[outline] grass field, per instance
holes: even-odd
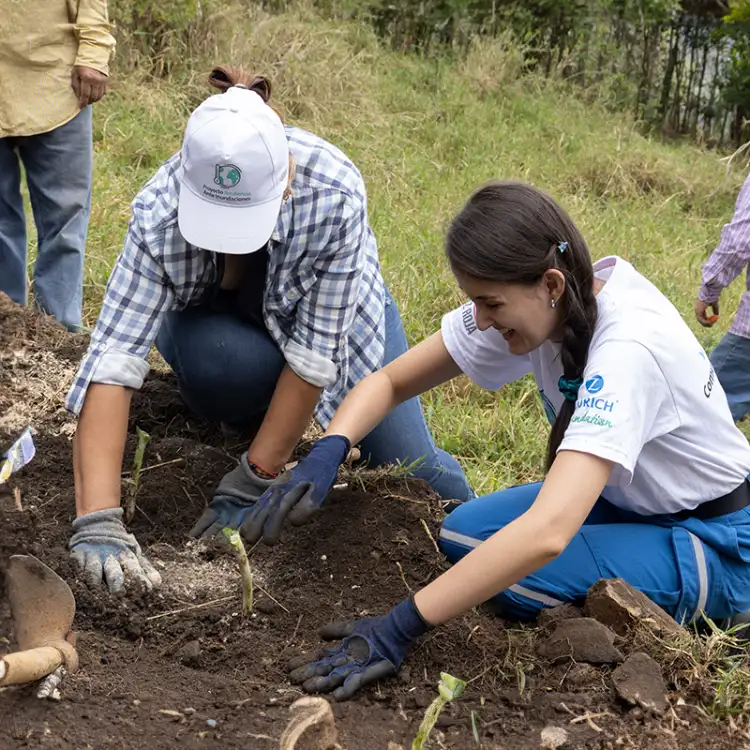
[[[275,101],[291,123],[310,129],[342,148],[360,168],[367,185],[372,226],[378,240],[385,277],[400,307],[411,344],[437,329],[441,315],[462,300],[442,254],[446,223],[478,185],[493,177],[522,179],[547,190],[567,208],[586,236],[594,258],[616,253],[632,262],[667,294],[709,351],[729,325],[744,285],[741,278],[724,294],[722,319],[712,331],[703,331],[691,314],[702,260],[716,246],[723,223],[728,219],[747,168],[735,162],[729,171],[721,156],[689,145],[666,144],[640,136],[634,122],[606,111],[592,96],[523,73],[517,51],[504,40],[478,44],[465,60],[436,59],[422,60],[388,51],[363,24],[323,20],[304,7],[275,17],[255,10],[231,11],[207,24],[198,53],[173,48],[171,74],[158,80],[125,63],[128,46],[122,43],[110,93],[95,110],[95,183],[86,266],[85,319],[93,325],[108,275],[120,248],[127,224],[131,199],[163,160],[180,148],[183,129],[191,109],[211,91],[203,81],[213,64],[233,63],[271,76]],[[461,380],[427,395],[423,402],[438,443],[460,458],[478,492],[540,477],[547,428],[532,380],[517,383],[497,394],[486,393]]]

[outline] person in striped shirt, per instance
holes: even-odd
[[[695,312],[698,322],[708,329],[718,321],[720,294],[742,271],[746,270],[746,290],[729,329],[715,349],[710,353],[710,359],[726,394],[732,416],[735,421],[741,421],[750,411],[750,275],[746,269],[750,261],[750,176],[748,176],[738,196],[732,219],[723,227],[719,244],[702,267],[702,281],[695,304]]]
[[[92,586],[105,581],[112,592],[121,592],[131,583],[150,590],[161,579],[121,520],[120,477],[131,395],[148,374],[147,356],[153,343],[175,372],[180,391],[191,410],[207,419],[242,429],[262,418],[259,429],[237,467],[223,477],[211,501],[190,532],[194,537],[209,538],[227,527],[240,529],[257,500],[286,475],[279,475],[313,416],[324,429],[345,396],[358,381],[402,354],[408,347],[398,310],[383,281],[374,236],[368,223],[365,187],[359,171],[339,149],[312,133],[287,125],[269,104],[271,82],[232,68],[216,68],[209,81],[223,92],[208,98],[190,115],[181,151],[166,162],[135,197],[125,244],[112,272],[90,345],[67,397],[67,409],[81,415],[73,444],[77,513],[70,542],[71,553]],[[435,447],[417,398],[410,399],[361,441],[361,456],[370,466],[400,462],[447,500],[468,500],[474,495],[457,460]],[[350,448],[338,439],[320,441],[307,457],[314,463],[327,451],[344,459]],[[290,520],[294,524],[307,520],[304,503]]]

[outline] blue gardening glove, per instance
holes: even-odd
[[[333,697],[338,701],[348,700],[362,687],[379,679],[395,675],[399,670],[408,650],[414,641],[428,631],[431,626],[422,618],[412,595],[395,607],[385,616],[329,624],[320,631],[324,640],[343,639],[340,647],[330,650],[325,650],[314,655],[303,655],[292,660],[288,666],[290,681],[301,684],[306,693],[333,692]]]
[[[273,479],[262,479],[255,474],[249,464],[247,453],[243,453],[237,466],[223,477],[213,495],[212,500],[188,534],[193,537],[205,539],[219,534],[224,527],[238,529],[242,524],[249,510],[273,483]]]
[[[278,477],[270,488],[248,512],[241,527],[241,534],[248,543],[255,544],[262,536],[264,544],[271,545],[277,543],[286,517],[295,526],[307,523],[319,509],[336,481],[338,470],[350,451],[349,439],[340,435],[329,435],[318,440],[307,455],[294,468]]]
[[[134,583],[138,589],[149,591],[161,584],[161,577],[141,551],[140,546],[134,536],[128,532],[122,522],[123,509],[118,507],[91,512],[74,520],[72,526],[74,532],[69,542],[70,555],[78,566],[87,584],[92,587],[99,587],[104,580],[111,594],[119,595]]]

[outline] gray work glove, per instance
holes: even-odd
[[[87,584],[92,587],[99,587],[104,579],[111,594],[121,594],[134,583],[140,590],[149,591],[161,584],[161,577],[141,551],[140,545],[132,534],[128,532],[122,522],[123,509],[119,507],[95,511],[75,519],[72,524],[73,532],[68,546],[73,560],[77,563]]]
[[[220,533],[224,527],[239,529],[250,510],[257,501],[276,480],[270,479],[262,479],[253,472],[248,461],[247,454],[243,453],[239,460],[239,465],[223,477],[213,495],[212,500],[189,533],[192,537],[206,539]]]

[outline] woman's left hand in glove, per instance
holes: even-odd
[[[291,681],[300,684],[306,693],[325,693],[333,691],[333,697],[338,701],[348,700],[362,687],[379,679],[397,674],[411,644],[432,627],[422,618],[412,595],[392,609],[387,615],[350,621],[330,623],[321,630],[321,635],[324,640],[344,639],[337,648],[295,658],[288,665]]]

